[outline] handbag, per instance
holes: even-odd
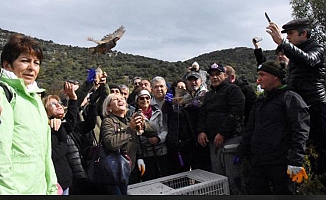
[[[122,184],[127,185],[129,182],[129,178],[131,170],[131,160],[125,151],[119,149],[115,151],[106,151],[101,142],[95,146],[91,148],[90,154],[90,158],[87,163],[87,174],[89,179],[91,183],[109,185],[118,185]]]

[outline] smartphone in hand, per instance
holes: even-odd
[[[136,134],[139,135],[143,135],[141,134],[145,131],[141,130],[143,128],[141,126],[137,126],[136,129]],[[138,109],[136,115],[134,116],[142,116],[142,109]]]
[[[267,13],[265,11],[265,16],[268,22],[270,23],[271,21]]]

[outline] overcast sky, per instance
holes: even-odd
[[[44,40],[51,40],[56,43],[82,47],[92,47],[96,44],[86,40],[89,35],[95,39],[100,39],[105,35],[112,32],[122,25],[125,27],[126,31],[123,37],[119,40],[115,50],[131,54],[144,56],[172,62],[188,60],[199,55],[217,50],[240,47],[254,48],[251,39],[255,36],[263,37],[262,48],[270,50],[276,47],[271,38],[265,31],[268,24],[264,14],[265,10],[269,15],[271,20],[281,26],[292,19],[291,15],[292,9],[288,0],[275,0],[271,1],[263,0],[157,0],[3,0],[1,4],[0,19],[0,28],[7,30],[21,33]]]

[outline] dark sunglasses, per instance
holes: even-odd
[[[149,100],[151,98],[147,96],[145,97],[139,97],[140,100]]]

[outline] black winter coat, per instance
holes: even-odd
[[[242,78],[244,79],[237,78],[235,82],[233,83],[240,87],[241,90],[245,97],[244,117],[244,125],[246,125],[251,111],[253,105],[257,97],[257,96],[254,90],[251,85],[250,86],[246,79]]]
[[[62,126],[61,126],[58,131],[56,131],[52,130],[51,134],[52,152],[52,159],[57,177],[58,181],[58,182],[62,188],[64,190],[71,186],[72,184],[72,171],[66,159],[66,156],[68,152],[67,137],[67,135],[64,127]]]
[[[174,105],[171,103],[164,102],[162,108],[162,112],[167,115],[168,123],[168,133],[166,138],[166,142],[168,146],[176,147],[179,142],[179,145],[185,145],[189,143],[196,144],[197,140],[197,136],[195,132],[197,127],[198,119],[198,114],[199,108],[198,106],[188,105],[186,106]]]
[[[258,49],[254,49],[254,54],[256,59],[257,65],[258,66],[267,60],[266,59],[266,58],[264,54],[263,53],[262,49],[260,48]]]
[[[51,130],[52,155],[52,159],[57,177],[58,182],[63,189],[64,190],[72,185],[72,171],[67,161],[66,156],[68,152],[67,136],[67,132],[71,132],[74,128],[76,123],[78,110],[77,104],[77,100],[69,100],[68,105],[68,110],[62,123],[58,131]]]
[[[297,47],[292,44],[284,39],[280,46],[283,50],[284,54],[290,59],[288,66],[287,84],[289,88],[293,90],[299,94],[304,100],[308,105],[319,103],[326,103],[325,84],[325,67],[323,63],[324,61],[324,48],[311,39],[308,40],[298,45]]]
[[[308,112],[308,107],[301,97],[296,93],[284,87],[272,90],[266,96],[265,92],[259,96],[253,107],[251,114],[240,145],[238,151],[240,158],[248,154],[251,158],[251,162],[253,165],[258,164],[262,165],[267,164],[283,164],[297,166],[302,166],[305,150],[306,140],[308,139],[310,127],[310,116]]]
[[[72,171],[73,177],[75,179],[87,179],[88,177],[86,173],[84,168],[83,168],[79,150],[76,145],[73,139],[73,136],[70,135],[71,133],[67,135],[67,136],[68,154],[67,152],[66,158],[69,164]]]
[[[199,119],[198,123],[197,134],[203,132],[207,135],[209,140],[214,140],[217,133],[221,134],[226,139],[232,138],[236,134],[240,134],[241,130],[245,102],[245,98],[241,90],[237,85],[229,83],[228,81],[223,81],[219,86],[210,90],[204,97],[203,103],[199,110]]]

